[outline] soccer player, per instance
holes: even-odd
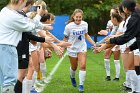
[[[135,37],[136,39],[136,40],[130,47],[131,52],[132,50],[139,49],[139,53],[140,51],[140,38],[139,40],[140,36],[140,10],[138,9],[136,9],[136,1],[134,0],[125,0],[122,2],[123,10],[126,14],[130,15],[130,19],[128,21],[127,28],[124,34],[121,36],[113,38],[110,38],[106,40],[106,43],[115,44],[121,45],[127,42]],[[137,83],[138,81],[137,85],[138,83],[136,90],[132,91],[135,93],[139,93],[140,91],[140,81],[139,83],[140,79],[140,64],[137,64],[137,66],[135,66],[135,71],[137,75]]]
[[[75,10],[71,16],[71,18],[65,28],[64,32],[65,38],[64,36],[64,41],[68,41],[68,42],[72,43],[72,46],[68,48],[67,49],[71,65],[70,70],[70,77],[72,85],[75,87],[77,86],[75,78],[75,73],[77,69],[78,65],[78,62],[80,66],[79,77],[79,90],[80,92],[84,91],[84,83],[86,75],[86,59],[87,45],[85,41],[86,38],[94,47],[95,45],[95,43],[88,34],[88,26],[87,22],[83,21],[83,16],[84,14],[82,10],[80,9],[75,9]]]
[[[105,80],[108,81],[110,81],[111,80],[110,69],[110,58],[113,52],[114,58],[114,62],[116,71],[116,75],[114,79],[112,80],[114,81],[119,81],[120,71],[120,51],[119,50],[115,50],[115,48],[111,48],[113,47],[109,48],[105,50],[104,59],[105,68],[106,72],[106,76]],[[111,35],[117,34],[116,33],[118,29],[118,25],[112,23],[112,20],[109,20],[107,24],[107,25],[106,29],[108,30],[102,30],[97,34],[102,34],[100,35],[104,34],[102,35],[107,35],[105,38],[98,42],[97,41],[96,45],[98,48],[99,44],[101,44],[105,43],[105,39],[109,37]],[[111,18],[112,14],[118,12],[116,6],[114,9],[113,7],[110,11],[110,16]],[[121,21],[120,18],[119,21]]]

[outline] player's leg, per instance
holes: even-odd
[[[70,67],[70,75],[71,81],[73,86],[76,87],[77,86],[75,78],[75,74],[78,66],[78,62],[77,53],[68,52],[69,57],[71,66]]]
[[[34,71],[32,58],[30,55],[29,62],[29,63],[27,75],[24,79],[23,82],[23,84],[22,89],[23,87],[22,92],[23,93],[30,93],[31,88],[32,90],[33,83],[32,78]]]
[[[117,81],[119,81],[120,73],[120,51],[118,50],[119,51],[115,51],[113,52],[114,56],[114,62],[116,71],[116,75],[114,79],[112,80]]]
[[[124,83],[123,84],[124,87],[128,89],[127,90],[131,91],[131,86],[130,77],[130,73],[128,69],[128,61],[129,53],[124,53],[123,51],[122,56],[122,60],[124,68],[124,70],[126,74],[126,79]]]
[[[135,82],[136,87],[136,91],[134,92],[140,93],[140,53],[139,49],[135,50],[134,51],[134,62],[135,70],[137,77],[137,79],[135,79],[136,83]]]
[[[78,61],[80,66],[79,77],[79,91],[84,91],[84,83],[86,76],[86,52],[82,52],[78,53]]]
[[[111,48],[107,49],[105,51],[104,57],[104,61],[106,73],[106,78],[104,78],[108,81],[112,80],[111,79],[110,74],[110,57],[112,53],[112,52]]]
[[[132,52],[130,52],[128,58],[128,71],[130,79],[131,87],[132,91],[135,91],[135,84],[136,74],[134,68],[134,53]]]

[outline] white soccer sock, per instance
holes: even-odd
[[[37,72],[35,70],[32,76],[32,85],[33,87],[37,78]]]
[[[136,74],[135,70],[131,70],[130,73],[131,74],[130,77],[131,81],[132,91],[136,91],[136,87],[138,79]]]
[[[136,88],[136,92],[140,93],[140,75],[137,75],[137,83]]]
[[[79,73],[79,85],[84,85],[84,83],[86,75],[86,71],[84,71],[80,70]]]
[[[104,59],[104,62],[106,71],[106,75],[109,76],[110,76],[110,59]]]
[[[44,62],[45,63],[40,63],[40,69],[42,72],[42,77],[45,78],[46,76],[46,63]]]
[[[73,71],[71,67],[70,68],[70,74],[71,78],[75,78],[75,75],[76,71]]]
[[[114,62],[116,70],[116,78],[119,78],[120,74],[120,60],[114,60]]]
[[[131,84],[130,80],[131,82],[130,77],[130,70],[126,71],[126,79],[125,83],[126,87],[127,87],[131,88]]]
[[[24,78],[22,85],[23,83],[22,88],[22,93],[30,93],[30,91],[32,87],[32,80],[29,80],[25,78],[25,80]]]

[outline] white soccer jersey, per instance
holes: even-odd
[[[122,21],[119,25],[119,27],[117,31],[118,32],[123,32],[124,30],[124,25],[125,21]],[[126,30],[126,29],[125,28],[125,30]]]
[[[113,24],[111,20],[109,20],[107,24],[106,29],[110,31],[112,30],[114,25]]]
[[[66,26],[64,31],[64,35],[67,36],[68,36],[68,42],[72,43],[72,45],[68,48],[66,49],[70,52],[79,52],[86,51],[87,50],[87,46],[85,40],[85,35],[88,31],[88,26],[87,22],[83,21],[80,22],[82,23],[78,25],[73,22],[72,22],[67,25]]]

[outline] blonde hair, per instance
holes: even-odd
[[[43,10],[46,10],[47,5],[46,4],[43,0],[37,0],[35,3],[36,7],[37,6],[41,5]]]
[[[31,12],[29,16],[30,19],[32,19],[36,16],[37,12]]]
[[[10,3],[14,4],[18,4],[19,0],[10,0]]]
[[[67,24],[71,22],[74,22],[73,16],[74,18],[75,14],[80,13],[83,15],[84,14],[82,10],[80,9],[75,9],[72,15],[71,15],[70,19],[67,23]]]
[[[55,19],[55,15],[51,13],[49,13],[50,15],[51,20],[54,21]]]

